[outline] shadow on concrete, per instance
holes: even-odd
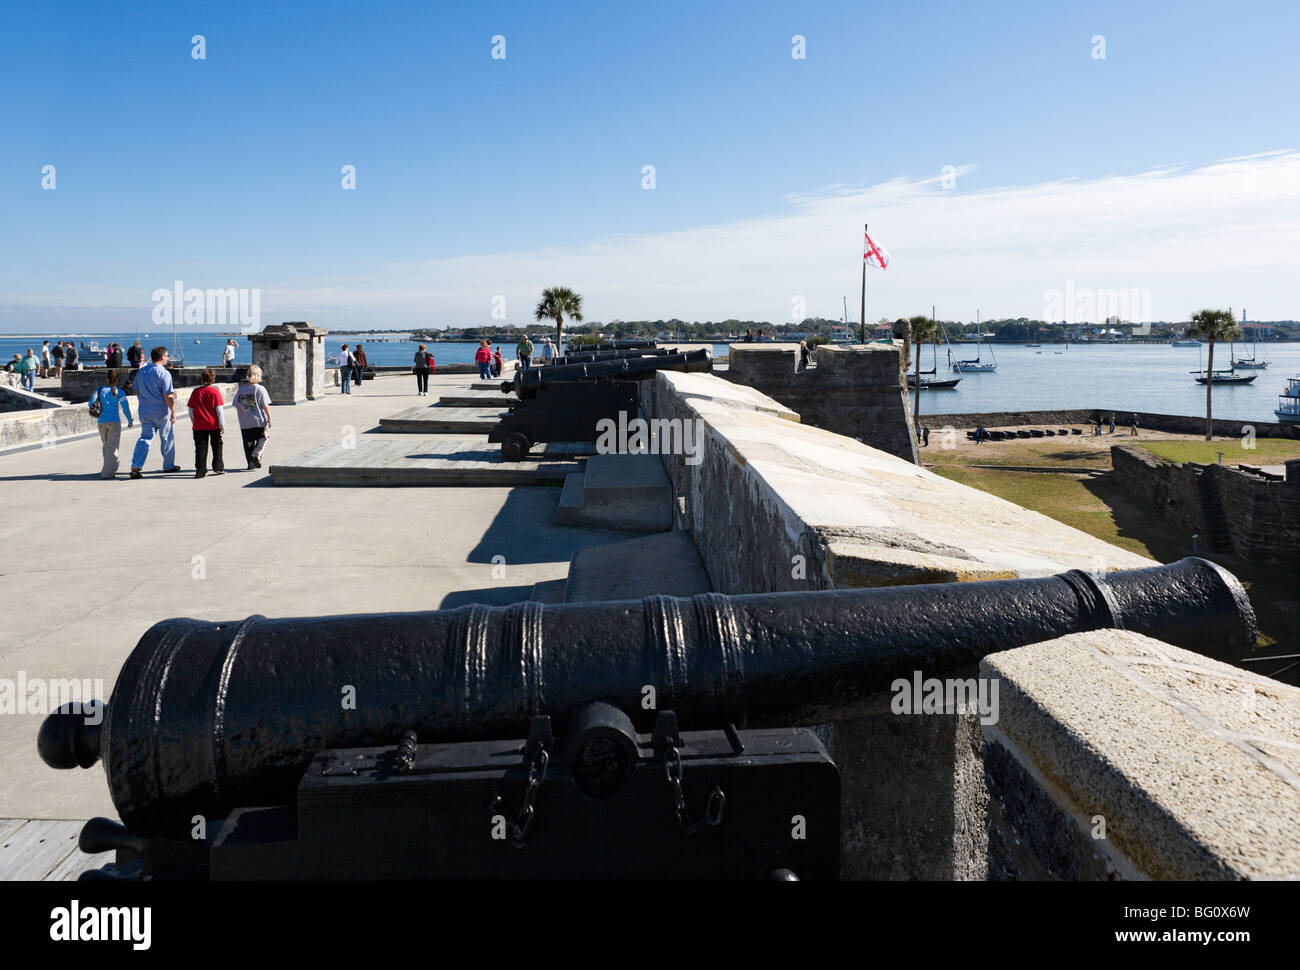
[[[450,609],[470,604],[507,605],[528,600],[531,596],[532,584],[527,585],[504,587],[489,587],[477,589],[457,591],[447,594],[439,605],[437,609]]]
[[[500,556],[507,567],[511,564],[567,562],[575,551],[595,546],[605,545],[633,537],[638,533],[560,526],[556,520],[560,491],[558,486],[528,486],[513,488],[475,547],[469,552],[468,563],[493,563],[495,557]]]
[[[23,481],[81,481],[98,480],[100,476],[98,471],[82,474],[53,473],[26,475],[0,476],[0,482],[10,481],[14,482]],[[105,479],[105,481],[121,480],[126,481],[130,480],[127,473],[119,472],[115,480]],[[174,474],[166,475],[159,471],[152,474],[162,477],[178,477]],[[145,472],[147,476],[151,473]]]

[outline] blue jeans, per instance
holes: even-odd
[[[350,394],[351,382],[353,370],[352,366],[345,366],[340,368],[341,380],[341,393],[346,394]]]
[[[27,371],[23,376],[22,381],[24,388],[30,392],[34,392],[34,384],[36,375],[34,371]]]
[[[491,363],[490,362],[479,362],[479,379],[485,381],[491,379]]]
[[[140,416],[141,433],[134,450],[132,460],[132,468],[142,469],[149,452],[152,440],[156,431],[160,441],[164,469],[176,467],[175,452],[174,429],[169,415],[165,414],[160,418]]]

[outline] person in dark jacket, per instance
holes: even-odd
[[[354,383],[359,387],[364,379],[364,372],[368,365],[365,353],[360,342],[355,347],[353,354],[354,366]]]
[[[110,368],[119,368],[122,366],[123,354],[121,347],[114,342],[110,347],[109,353],[106,356],[106,366]]]
[[[140,368],[143,358],[143,351],[139,341],[136,341],[131,348],[128,349],[126,353],[127,358],[133,368]]]
[[[433,356],[427,352],[426,344],[419,344],[418,349],[414,356],[414,372],[417,379],[417,396],[427,396],[429,376],[433,372],[435,364]]]

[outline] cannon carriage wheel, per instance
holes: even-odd
[[[502,455],[505,460],[514,462],[524,460],[527,456],[532,443],[524,433],[516,431],[506,435],[501,444]]]

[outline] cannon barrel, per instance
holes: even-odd
[[[593,361],[608,360],[629,357],[661,357],[677,351],[667,348],[654,348],[652,349],[634,349],[591,351],[578,351],[552,358],[546,365],[551,367],[579,363],[588,363]]]
[[[709,372],[712,368],[711,352],[706,347],[683,353],[648,356],[622,357],[574,364],[556,365],[523,369],[516,372],[513,386],[505,385],[502,390],[512,390],[520,396],[551,383],[586,381],[600,379],[621,380],[637,380],[651,377],[655,371],[664,370],[695,372]]]
[[[522,737],[534,715],[549,715],[561,725],[583,705],[596,699],[615,704],[648,728],[645,687],[654,687],[657,709],[674,709],[684,727],[799,725],[846,719],[862,713],[897,679],[957,672],[990,653],[1085,630],[1122,627],[1213,656],[1238,656],[1254,643],[1256,621],[1245,593],[1232,575],[1206,560],[1189,558],[1170,565],[1099,575],[1075,571],[1043,578],[915,586],[741,595],[652,596],[640,601],[545,605],[531,601],[504,607],[472,605],[444,611],[225,622],[171,619],[145,632],[121,670],[100,726],[63,709],[45,719],[37,747],[52,767],[89,766],[102,756],[112,797],[124,822],[140,836],[182,834],[195,814],[217,820],[236,806],[288,803],[313,753],[324,748],[394,744],[410,729],[424,742]]]

